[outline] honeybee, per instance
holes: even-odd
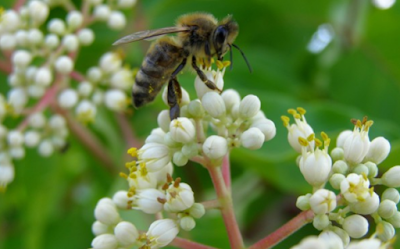
[[[171,120],[179,117],[181,97],[182,97],[181,88],[177,79],[177,75],[185,66],[189,59],[191,61],[191,65],[198,75],[208,88],[221,92],[215,84],[207,78],[205,74],[197,64],[197,61],[209,61],[214,57],[221,61],[229,49],[232,61],[232,46],[236,48],[240,51],[251,71],[251,68],[246,58],[241,50],[233,43],[238,34],[238,24],[233,20],[230,14],[219,23],[213,15],[206,13],[185,14],[177,19],[176,26],[137,32],[119,39],[113,45],[128,43],[141,40],[150,40],[158,37],[156,42],[150,47],[135,77],[135,83],[132,90],[133,104],[136,108],[140,107],[154,100],[164,84],[168,81],[167,96]],[[173,37],[163,35],[177,33],[177,36]]]

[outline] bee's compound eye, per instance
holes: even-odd
[[[215,42],[219,44],[223,44],[225,41],[227,37],[228,33],[227,28],[223,26],[219,26],[219,28],[218,26],[215,32]]]

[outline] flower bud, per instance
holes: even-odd
[[[46,47],[50,49],[54,49],[59,46],[60,42],[60,41],[57,35],[53,34],[48,34],[45,38],[45,39],[44,43]]]
[[[123,221],[118,223],[116,227],[114,229],[114,233],[120,245],[126,247],[130,247],[135,243],[139,236],[139,233],[136,227],[131,223],[126,221]]]
[[[219,72],[213,71],[205,71],[205,74],[207,78],[208,79],[214,83],[218,89],[223,89],[224,84],[222,72],[218,71]],[[210,89],[200,78],[198,75],[195,80],[195,87],[197,95],[199,99],[202,99],[205,94],[209,92],[214,92],[214,90]]]
[[[92,225],[92,233],[97,236],[100,236],[98,235],[109,233],[109,226],[108,226],[104,224],[99,221],[95,221]]]
[[[15,173],[14,172],[14,166],[9,163],[5,163],[7,164],[0,163],[0,190],[4,190],[7,185],[13,181]]]
[[[360,175],[364,175],[368,176],[369,174],[369,170],[367,166],[363,164],[359,164],[355,166],[353,170],[353,173]]]
[[[129,201],[133,198],[129,198],[127,194],[129,193],[126,191],[122,191],[122,190],[115,193],[112,198],[113,203],[119,208],[122,209],[127,209],[128,205],[128,201]]]
[[[329,180],[330,183],[333,188],[338,190],[339,188],[340,190],[340,186],[341,182],[345,179],[345,176],[341,174],[336,173],[332,175]]]
[[[150,135],[146,138],[145,143],[157,143],[162,144],[164,141],[165,132],[160,128],[157,128],[152,130]]]
[[[188,211],[191,216],[198,219],[202,217],[205,213],[206,212],[203,204],[199,203],[194,203],[190,209]]]
[[[11,130],[13,131],[9,131],[7,138],[8,143],[10,146],[17,147],[21,146],[23,144],[24,140],[23,134],[20,131],[16,130]]]
[[[397,213],[397,210],[396,203],[390,200],[386,200],[388,199],[384,200],[379,204],[378,213],[382,218],[387,219],[391,217]]]
[[[313,226],[318,230],[322,230],[329,226],[330,222],[328,215],[324,214],[319,214],[315,216],[313,220]]]
[[[349,130],[344,130],[346,131],[341,132],[338,137],[336,143],[337,147],[343,148],[344,146],[345,141],[347,138],[349,136],[353,134],[353,131]]]
[[[371,141],[369,149],[367,155],[366,155],[364,160],[365,162],[370,161],[379,164],[384,160],[385,160],[389,153],[391,147],[389,141],[383,137],[377,137]]]
[[[188,106],[188,112],[193,118],[197,118],[199,119],[204,117],[205,111],[200,100],[196,99],[196,100],[191,101]]]
[[[337,147],[333,149],[330,154],[333,161],[343,160],[344,158],[344,153],[343,148],[339,147]]]
[[[173,163],[178,166],[183,166],[187,164],[189,159],[180,151],[178,151],[174,153],[173,158]]]
[[[3,50],[12,50],[16,47],[17,43],[17,41],[14,35],[10,34],[2,34],[2,36],[0,38],[0,48]]]
[[[323,214],[328,213],[332,211],[336,208],[336,196],[334,192],[324,189],[318,189],[310,198],[310,206],[314,213],[319,214]]]
[[[379,197],[374,191],[372,194],[372,196],[368,196],[364,201],[360,201],[353,203],[350,205],[350,209],[352,212],[360,214],[365,215],[371,214],[377,211],[380,202]]]
[[[301,172],[308,183],[313,186],[317,187],[323,184],[328,181],[328,179],[332,166],[332,162],[330,157],[325,150],[316,149],[314,152],[308,152],[302,156],[299,163]]]
[[[27,51],[23,50],[18,50],[14,52],[12,56],[12,61],[15,66],[22,67],[22,68],[27,67],[30,63],[32,59],[32,55]]]
[[[89,122],[94,120],[96,113],[97,110],[95,105],[91,102],[87,100],[83,100],[79,102],[75,109],[75,112],[78,117],[78,119],[82,121],[83,122]]]
[[[369,138],[367,133],[364,131],[361,132],[357,130],[356,129],[353,133],[348,136],[347,137],[343,144],[344,156],[345,160],[353,164],[357,164],[361,162],[364,158],[368,152],[370,144]]]
[[[137,0],[118,0],[118,7],[121,8],[125,9],[130,8],[131,8],[136,4]]]
[[[28,97],[24,89],[22,88],[12,88],[8,93],[8,102],[14,109],[14,111],[18,112],[22,111],[23,108],[26,104],[28,100]]]
[[[323,232],[318,236],[319,239],[324,240],[329,249],[343,249],[343,242],[341,238],[335,232],[328,230]]]
[[[118,223],[120,219],[120,217],[115,205],[110,198],[103,198],[98,201],[98,202],[95,208],[94,213],[95,218],[102,223],[106,225],[110,225],[110,226],[114,225]]]
[[[28,131],[24,134],[24,138],[25,144],[27,147],[33,147],[37,146],[40,141],[40,134],[36,131]]]
[[[368,238],[370,239],[365,239],[358,241],[352,241],[346,249],[379,249],[382,243],[379,239],[375,238]]]
[[[398,210],[393,216],[387,219],[387,221],[391,223],[395,228],[400,228],[400,213]]]
[[[59,56],[55,62],[55,67],[56,71],[62,74],[67,74],[71,73],[74,67],[74,64],[71,58],[67,56]]]
[[[107,108],[114,111],[120,112],[126,109],[127,105],[127,97],[126,97],[124,92],[120,90],[116,89],[111,89],[107,91],[106,90],[104,97],[104,101]]]
[[[179,186],[176,187],[175,184],[171,184],[169,188],[167,189],[167,193],[166,197],[167,201],[164,205],[164,209],[168,212],[180,212],[190,208],[194,203],[194,194],[191,188],[188,184],[184,183],[179,183]]]
[[[154,172],[159,170],[164,167],[171,161],[171,157],[169,148],[165,145],[164,144],[152,143],[147,143],[149,144],[145,144],[142,148],[138,150],[139,158],[139,163],[143,162],[146,163],[146,167],[149,172]]]
[[[11,9],[9,9],[2,13],[2,18],[1,20],[2,24],[2,28],[6,31],[11,32],[16,31],[19,27],[21,22],[20,17],[17,12]]]
[[[363,216],[355,214],[356,215],[352,215],[345,218],[342,225],[343,229],[348,233],[350,237],[355,238],[360,238],[366,234],[368,232],[369,224],[368,222]]]
[[[29,119],[29,124],[31,127],[39,129],[40,128],[44,127],[44,126],[46,123],[46,118],[42,112],[38,112],[31,114],[31,115]]]
[[[395,235],[395,230],[393,226],[393,225],[388,222],[382,221],[380,221],[377,226],[378,236],[383,242],[387,242],[391,240]]]
[[[387,199],[392,201],[396,203],[396,204],[399,203],[400,197],[399,191],[397,189],[393,188],[387,188],[382,194],[382,200],[386,200]]]
[[[232,108],[235,104],[240,104],[240,97],[239,93],[236,90],[230,89],[226,90],[221,94],[221,96],[225,104],[226,108],[227,111],[230,112]]]
[[[40,45],[43,41],[43,34],[40,30],[36,29],[30,29],[27,34],[27,38],[30,44],[35,46],[36,45]]]
[[[171,219],[161,219],[156,221],[155,221],[151,224],[147,233],[146,234],[148,238],[152,238],[148,245],[152,248],[157,248],[164,247],[170,243],[177,235],[179,231],[178,227],[175,221]]]
[[[94,33],[91,29],[87,28],[86,28],[78,31],[77,36],[80,44],[87,46],[92,44],[94,40]]]
[[[223,117],[226,113],[226,110],[224,102],[222,98],[218,93],[214,92],[207,92],[202,98],[202,104],[205,110],[211,117],[215,118],[219,118]]]
[[[118,11],[112,11],[109,16],[107,24],[110,28],[115,30],[119,30],[125,27],[126,23],[126,19],[122,12]]]
[[[265,135],[257,128],[251,127],[253,128],[251,128],[247,130],[242,133],[240,139],[241,139],[241,143],[243,146],[243,147],[254,150],[261,148],[263,144],[265,137]]]
[[[395,167],[391,167],[388,171],[384,173],[381,179],[383,184],[389,187],[391,187],[395,188],[400,187],[400,166],[393,166]]]
[[[47,157],[51,156],[54,151],[54,147],[50,140],[48,139],[46,139],[41,142],[38,147],[38,152],[41,156],[46,157]]]
[[[254,127],[260,129],[260,131],[264,134],[265,138],[264,141],[268,141],[275,137],[276,133],[276,128],[274,122],[268,119],[264,118],[263,118],[259,120],[253,123],[252,123],[251,127]]]
[[[376,164],[370,161],[367,162],[363,164],[368,168],[368,178],[373,178],[377,176],[378,174],[378,168]]]
[[[190,216],[185,216],[181,218],[179,222],[180,222],[180,226],[183,230],[188,231],[190,231],[195,227],[196,223],[194,219]]]
[[[49,12],[49,8],[44,2],[35,0],[29,2],[28,7],[29,15],[31,19],[36,25],[40,25],[41,24],[47,19]]]
[[[74,10],[75,11],[71,11],[68,13],[66,18],[68,26],[69,26],[70,30],[75,30],[81,26],[83,22],[83,16],[81,12]]]
[[[203,144],[203,151],[205,155],[211,159],[222,159],[228,152],[228,146],[227,141],[225,138],[215,135],[211,135],[213,136],[208,137]]]
[[[158,199],[165,199],[166,197],[162,191],[155,189],[148,188],[150,189],[137,190],[137,195],[136,193],[135,198],[137,198],[134,202],[135,206],[134,208],[141,210],[145,213],[150,214],[155,214],[162,211],[163,207],[162,203],[158,202]]]
[[[107,21],[109,18],[111,11],[108,5],[104,4],[100,5],[99,5],[94,8],[94,17],[98,20],[103,21]]]
[[[65,33],[65,29],[66,30],[64,21],[58,18],[54,18],[50,20],[47,26],[49,32],[59,35],[63,35]]]
[[[28,43],[27,32],[24,30],[18,30],[15,34],[16,41],[19,46],[24,46],[24,47],[28,45]]]
[[[336,226],[332,226],[330,230],[332,231],[341,238],[342,241],[344,246],[346,247],[350,242],[350,238],[347,232],[344,230]]]
[[[310,197],[313,195],[309,194],[307,194],[298,197],[296,203],[296,207],[303,211],[309,210],[311,208],[310,205]]]
[[[186,144],[183,146],[181,152],[182,150],[183,155],[184,155],[188,158],[190,158],[194,156],[198,155],[198,147],[197,143],[189,143],[191,144]]]
[[[194,140],[196,133],[195,128],[193,124],[188,118],[180,117],[179,118],[172,120],[170,124],[169,130],[171,134],[172,139],[176,141],[177,142],[184,143],[188,143]]]
[[[64,108],[68,109],[71,108],[76,105],[76,104],[78,100],[78,96],[77,92],[73,89],[66,89],[62,91],[58,97],[58,102],[61,107]]]
[[[240,103],[239,110],[239,116],[243,119],[247,119],[251,118],[257,114],[260,111],[261,103],[258,97],[254,95],[246,95]]]
[[[117,71],[121,66],[122,65],[122,61],[120,57],[116,53],[108,52],[109,53],[105,53],[100,59],[100,67],[104,72],[109,73]]]
[[[118,241],[115,235],[111,234],[102,234],[94,238],[91,244],[93,248],[94,249],[117,249],[118,245]]]
[[[102,70],[98,67],[92,67],[88,69],[87,74],[88,80],[95,83],[101,80],[103,74]]]
[[[53,79],[52,73],[49,68],[45,67],[42,67],[38,69],[36,74],[35,77],[35,83],[41,86],[43,86],[45,87],[50,85]]]
[[[160,112],[157,118],[157,122],[159,127],[165,132],[168,132],[169,130],[170,125],[171,121],[169,115],[169,110],[164,110]]]
[[[73,52],[77,50],[79,46],[79,42],[77,36],[73,34],[68,34],[63,37],[62,42],[63,46],[65,47],[68,52]]]

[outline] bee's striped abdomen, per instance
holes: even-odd
[[[135,83],[132,91],[133,103],[135,107],[139,107],[149,102],[153,101],[161,89],[164,83],[168,81],[174,71],[182,61],[184,57],[183,54],[183,50],[171,37],[165,37],[157,41],[149,50],[135,78]]]

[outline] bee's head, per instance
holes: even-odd
[[[223,20],[222,20],[214,31],[212,37],[212,42],[214,47],[217,54],[218,60],[222,60],[222,56],[230,49],[230,47],[238,34],[238,24],[233,20],[231,15],[229,15]]]

